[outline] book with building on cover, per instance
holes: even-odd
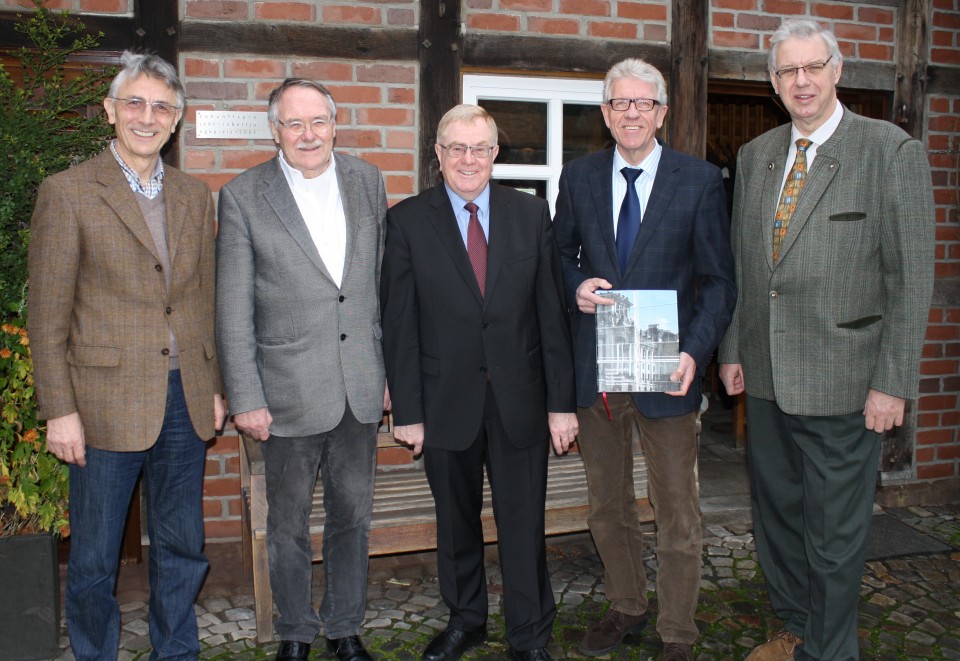
[[[677,293],[673,290],[597,290],[595,294],[614,300],[614,305],[597,305],[597,358],[598,392],[667,392],[680,390],[680,383],[670,381],[670,376],[679,366],[679,343]]]

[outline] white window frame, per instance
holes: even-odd
[[[602,100],[603,80],[559,78],[541,78],[521,76],[465,74],[462,81],[462,95],[464,103],[477,104],[479,99],[546,102],[547,108],[547,165],[528,165],[494,164],[492,176],[496,179],[529,179],[546,181],[547,198],[552,212],[554,212],[562,166],[563,107],[564,103],[601,106]]]

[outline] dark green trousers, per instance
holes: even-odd
[[[794,656],[797,660],[856,661],[859,657],[857,637],[857,610],[877,478],[880,436],[865,427],[862,412],[836,416],[803,416],[786,414],[772,401],[748,397],[747,406],[749,475],[751,482],[754,531],[759,559],[766,578],[769,595],[775,614],[785,622],[785,628],[805,640]]]

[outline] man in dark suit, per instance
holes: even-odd
[[[772,605],[785,627],[749,655],[750,661],[785,661],[793,658],[850,661],[858,659],[857,606],[873,506],[882,433],[903,422],[906,401],[918,395],[918,369],[933,286],[934,206],[930,171],[923,145],[892,124],[857,116],[838,101],[836,86],[841,76],[842,55],[834,35],[811,20],[787,20],[772,34],[768,66],[770,79],[792,121],[764,134],[740,149],[734,203],[733,242],[740,298],[734,317],[720,350],[721,376],[729,393],[747,392],[748,454],[752,490],[754,534]]]
[[[313,80],[287,79],[269,95],[268,117],[279,150],[277,157],[238,176],[221,190],[218,239],[217,335],[225,383],[237,428],[262,442],[268,502],[267,541],[271,585],[280,614],[275,627],[281,642],[276,659],[306,659],[323,622],[327,648],[343,661],[370,659],[359,636],[365,613],[369,538],[376,457],[376,430],[389,401],[385,391],[379,318],[378,283],[387,202],[380,170],[357,158],[333,152],[336,130],[336,104],[327,88]],[[323,553],[326,586],[319,614],[312,608],[309,521],[318,469],[324,485],[325,518]]]
[[[70,465],[70,506],[71,542],[66,591],[67,628],[74,657],[79,661],[117,659],[121,621],[119,607],[114,594],[124,523],[138,477],[143,473],[150,544],[150,636],[154,658],[196,658],[200,648],[193,604],[209,566],[203,552],[204,537],[202,495],[206,442],[223,421],[225,412],[214,338],[214,205],[207,185],[163,163],[159,153],[175,131],[185,106],[185,91],[172,65],[153,55],[126,53],[103,105],[117,136],[101,154],[42,182],[31,226],[29,257],[29,324],[39,416],[47,421],[47,449]]]
[[[721,172],[712,165],[661,146],[654,137],[667,112],[665,82],[658,70],[642,60],[628,59],[614,65],[605,77],[603,115],[617,146],[567,163],[562,172],[555,221],[567,299],[571,310],[576,370],[580,449],[585,463],[590,502],[589,526],[605,569],[605,590],[611,605],[604,617],[590,628],[579,646],[582,653],[593,656],[611,652],[628,634],[640,631],[646,623],[648,602],[640,530],[632,476],[634,439],[638,431],[648,467],[648,490],[657,523],[658,603],[657,630],[664,643],[663,660],[692,659],[692,645],[699,634],[694,619],[699,590],[702,539],[696,478],[697,448],[696,422],[701,403],[700,377],[729,322],[735,299],[728,220]],[[680,383],[677,393],[598,393],[597,365],[596,306],[613,303],[595,293],[597,289],[672,290],[677,291],[680,353],[679,367],[670,379]]]
[[[423,454],[427,475],[436,504],[440,592],[451,611],[448,627],[429,644],[422,658],[428,661],[455,659],[485,639],[487,612],[481,513],[484,465],[491,485],[503,575],[505,619],[511,659],[545,660],[555,607],[546,565],[544,523],[548,437],[557,453],[565,452],[577,434],[569,328],[563,299],[559,261],[547,205],[542,199],[490,183],[498,136],[494,119],[478,106],[460,105],[447,112],[438,126],[436,151],[445,182],[397,205],[390,211],[381,287],[385,363],[394,403],[395,437]]]

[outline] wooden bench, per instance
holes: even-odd
[[[436,549],[436,529],[434,504],[425,474],[419,465],[408,464],[399,466],[380,466],[376,474],[369,552],[372,556]],[[243,563],[246,576],[253,576],[257,633],[257,642],[264,643],[273,639],[273,599],[270,585],[266,541],[267,504],[263,460],[259,442],[241,434],[241,484],[243,508]],[[583,463],[578,452],[559,457],[551,454],[548,465],[545,529],[547,536],[587,530],[588,499]],[[322,482],[318,478],[313,500],[314,504],[310,527],[314,563],[321,560],[324,517],[322,502]],[[652,521],[653,514],[646,495],[646,468],[642,454],[635,456],[634,478],[641,520]],[[496,530],[490,497],[489,484],[485,484],[482,518],[485,542],[496,542]],[[378,447],[384,449],[397,447],[391,432],[378,434]]]

